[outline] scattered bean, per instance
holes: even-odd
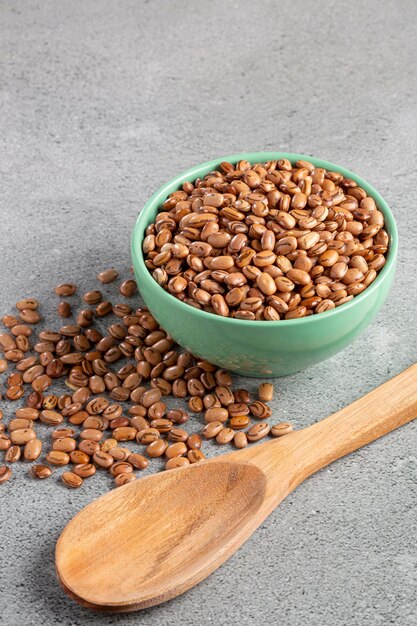
[[[36,438],[29,441],[25,444],[24,451],[24,459],[28,461],[33,461],[39,458],[42,450],[42,440]]]
[[[272,383],[261,383],[258,388],[258,396],[260,401],[264,402],[268,402],[272,401],[273,397],[273,393],[274,389]]]
[[[59,315],[64,318],[68,318],[71,314],[71,305],[66,301],[60,301],[58,305],[57,310]]]
[[[114,482],[117,487],[122,486],[126,484],[135,480],[136,480],[136,478],[134,474],[130,473],[121,473],[117,475],[116,474],[114,481]]]
[[[270,425],[265,422],[259,422],[251,427],[246,434],[249,442],[254,442],[259,440],[268,435],[270,429]]]
[[[241,431],[235,433],[233,441],[234,441],[234,445],[239,449],[241,449],[247,446],[248,444],[248,440],[245,432]]]
[[[117,271],[113,269],[108,269],[99,273],[97,276],[98,279],[101,283],[106,284],[110,283],[117,279],[118,275]]]
[[[11,463],[16,462],[20,459],[21,453],[21,448],[17,445],[11,445],[13,446],[9,447],[5,454],[4,458],[7,463]]]
[[[176,456],[178,457],[170,458],[165,465],[165,469],[168,470],[174,469],[190,465],[190,460],[186,457],[180,456]]]
[[[40,479],[40,480],[45,479],[51,476],[52,474],[52,470],[47,466],[40,464],[35,464],[37,465],[33,465],[30,469],[30,473],[33,478]]]
[[[93,290],[83,295],[84,302],[98,307],[74,313],[75,323],[38,331],[34,340],[27,339],[35,332],[31,325],[40,321],[39,303],[31,297],[18,302],[19,319],[11,315],[2,318],[8,331],[0,334],[0,347],[5,355],[0,361],[0,374],[10,368],[5,387],[5,396],[14,401],[24,394],[26,384],[32,387],[25,401],[6,424],[0,410],[0,450],[5,451],[5,462],[36,461],[41,456],[43,445],[35,430],[36,422],[53,427],[45,458],[51,466],[73,465],[71,471],[63,472],[62,481],[68,486],[76,488],[98,469],[108,470],[114,477],[115,485],[121,485],[135,479],[133,470],[144,470],[149,464],[149,459],[165,456],[167,470],[195,463],[206,458],[201,449],[205,439],[215,438],[220,445],[233,441],[237,448],[248,444],[248,436],[241,430],[250,424],[249,414],[263,420],[271,414],[267,403],[272,387],[268,382],[260,386],[259,399],[252,402],[247,389],[233,390],[230,374],[178,347],[145,307],[136,309],[126,304],[103,302],[101,291]],[[210,305],[225,315],[225,306],[234,309],[234,305],[222,298],[229,287],[243,290],[247,301],[261,299],[262,290],[272,289],[270,278],[275,280],[286,272],[272,270],[274,251],[269,248],[254,250],[254,277],[245,276],[245,265],[230,273],[234,246],[239,254],[246,246],[245,234],[238,232],[224,239],[210,236],[210,242],[191,242],[191,253],[197,259],[203,259],[209,249],[214,260],[212,269],[203,265],[195,279],[199,289],[209,294]],[[372,282],[375,271],[359,253],[357,258],[335,290],[327,289],[333,307],[348,297],[350,286],[360,280]],[[181,408],[168,409],[166,396],[185,399],[192,413],[204,413],[205,425],[201,433],[190,434],[182,427],[190,418],[190,414]],[[309,281],[302,298],[291,307],[291,292],[270,295],[271,303],[282,311],[293,311],[309,297]],[[286,271],[296,284],[309,265],[307,253],[303,262],[293,259]],[[52,475],[51,467],[38,463],[30,469],[31,476],[41,479]],[[100,332],[94,325],[95,320],[113,314],[119,319],[114,323],[108,323],[106,331]],[[130,278],[119,287],[122,294],[129,297],[136,292],[136,283]],[[56,287],[57,296],[66,297],[75,293],[75,285],[67,283]],[[58,305],[58,316],[65,318],[71,315],[71,305],[62,299]],[[116,279],[117,272],[110,270],[99,275],[103,285]],[[119,444],[125,441],[145,446],[143,454]],[[59,378],[67,386],[66,394],[54,391]],[[267,247],[271,245],[272,235],[263,236],[260,228],[259,236]],[[258,292],[249,293],[248,281],[256,283],[258,278]],[[222,194],[218,194],[209,201],[220,202]],[[170,284],[177,289],[182,285],[174,281]],[[115,365],[124,358],[123,367]],[[270,231],[279,242],[279,234]],[[339,263],[346,256],[339,253]],[[164,232],[157,242],[167,236]],[[130,405],[123,409],[123,401]]]
[[[217,443],[224,445],[232,441],[234,437],[235,433],[235,431],[231,428],[222,428],[217,435],[216,438]]]
[[[56,295],[65,297],[67,296],[71,296],[75,293],[76,289],[76,285],[69,283],[63,283],[55,287],[55,291]]]
[[[70,461],[70,457],[67,453],[60,451],[51,451],[46,455],[46,459],[50,464],[58,466],[62,466],[67,465]]]
[[[293,426],[292,424],[287,422],[282,422],[284,423],[279,423],[272,426],[270,432],[271,435],[275,437],[279,437],[289,433],[293,430]]]
[[[68,471],[63,473],[61,478],[63,483],[68,487],[71,488],[78,488],[82,486],[83,482],[83,478],[72,471]]]
[[[0,484],[4,483],[9,480],[12,474],[12,470],[9,467],[5,466],[0,466]]]

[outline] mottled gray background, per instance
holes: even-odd
[[[13,0],[0,2],[0,39],[2,98],[0,119],[2,209],[0,215],[1,313],[9,312],[18,297],[38,295],[48,324],[56,301],[51,288],[59,281],[77,278],[81,290],[95,287],[95,272],[111,265],[127,271],[129,264],[129,237],[138,210],[160,184],[190,165],[233,152],[277,149],[317,155],[355,170],[377,187],[390,203],[398,220],[401,239],[397,277],[390,299],[370,329],[341,354],[310,370],[278,381],[274,415],[302,427],[349,403],[416,360],[415,294],[417,217],[416,202],[417,4],[412,0],[386,1],[216,1]],[[55,480],[34,484],[22,463],[0,494],[0,623],[6,626],[181,624],[324,626],[416,625],[416,472],[416,422],[320,472],[291,495],[233,558],[207,580],[177,600],[141,613],[116,616],[97,615],[76,605],[58,587],[54,572],[53,553],[56,537],[75,512],[108,488],[106,477],[92,479],[81,491],[69,492]]]

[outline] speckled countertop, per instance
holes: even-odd
[[[2,195],[0,212],[1,312],[5,314],[22,295],[39,296],[47,322],[56,301],[52,287],[58,282],[76,278],[81,290],[95,287],[95,273],[111,265],[127,272],[129,265],[129,236],[138,210],[158,185],[192,164],[239,151],[282,150],[315,154],[356,171],[380,190],[397,216],[401,240],[396,282],[387,303],[372,326],[341,354],[314,368],[276,382],[275,415],[303,427],[352,401],[416,361],[415,293],[417,218],[415,205],[417,6],[413,0],[353,2],[284,0],[280,2],[212,1],[67,0],[64,4],[46,0],[17,0],[0,6],[2,93],[0,124]],[[417,624],[415,610],[417,562],[417,492],[416,421],[323,470],[290,495],[237,554],[207,580],[177,600],[137,614],[115,616],[97,615],[72,603],[59,588],[54,573],[53,552],[57,536],[73,514],[108,488],[107,477],[95,478],[80,491],[69,492],[55,480],[33,484],[22,464],[0,492],[0,623],[6,626],[94,626],[146,624],[250,626],[269,623],[290,626],[409,626]],[[244,382],[254,390],[255,380]]]

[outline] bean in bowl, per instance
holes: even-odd
[[[346,303],[365,290],[374,280],[385,263],[390,238],[384,228],[384,216],[371,196],[354,181],[337,172],[318,167],[306,160],[297,160],[294,165],[286,159],[254,164],[242,159],[236,165],[224,161],[218,169],[192,182],[185,182],[181,189],[170,194],[152,224],[147,227],[143,247],[146,266],[157,283],[175,297],[189,305],[222,316],[246,320],[266,320],[295,319],[324,312]]]

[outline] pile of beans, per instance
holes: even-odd
[[[143,244],[146,265],[157,283],[183,302],[211,313],[246,320],[276,320],[299,318],[328,311],[349,301],[370,286],[385,263],[390,238],[384,228],[384,217],[372,198],[352,180],[344,178],[340,173],[318,168],[308,161],[297,161],[294,165],[285,159],[254,165],[242,160],[235,165],[223,161],[219,170],[211,172],[202,179],[184,183],[181,190],[172,193],[164,203],[153,224],[148,226]]]
[[[68,298],[76,295],[76,286],[70,282],[56,286],[55,292],[58,297],[57,312],[66,321],[58,330],[43,329],[34,337],[35,326],[41,319],[39,303],[35,298],[26,298],[16,303],[17,313],[5,315],[2,321],[7,330],[0,334],[0,348],[5,355],[0,360],[0,371],[5,381],[5,397],[10,401],[21,400],[21,404],[6,421],[0,409],[0,446],[6,464],[0,467],[0,484],[11,478],[13,464],[20,460],[31,463],[29,472],[34,479],[47,479],[59,467],[65,468],[60,478],[67,487],[78,488],[99,469],[108,470],[117,487],[135,479],[135,471],[147,468],[151,459],[163,458],[166,470],[198,462],[205,458],[202,448],[205,440],[214,439],[219,444],[233,443],[239,449],[268,435],[279,437],[293,430],[290,423],[270,425],[267,421],[271,414],[268,403],[273,397],[273,384],[263,383],[259,386],[257,399],[252,400],[247,389],[233,389],[231,374],[195,356],[179,347],[144,307],[134,308],[125,302],[113,304],[104,298],[100,290],[89,291],[82,296],[85,307],[74,314]],[[200,432],[189,433],[185,428],[191,414],[201,414],[205,423]],[[130,299],[137,291],[135,280],[129,279],[120,283],[119,294]],[[99,281],[106,285],[118,279],[117,271],[110,269],[98,274]],[[39,432],[44,425],[51,432],[48,446]],[[186,408],[168,407],[169,399],[185,403]],[[67,392],[59,393],[63,385]]]

